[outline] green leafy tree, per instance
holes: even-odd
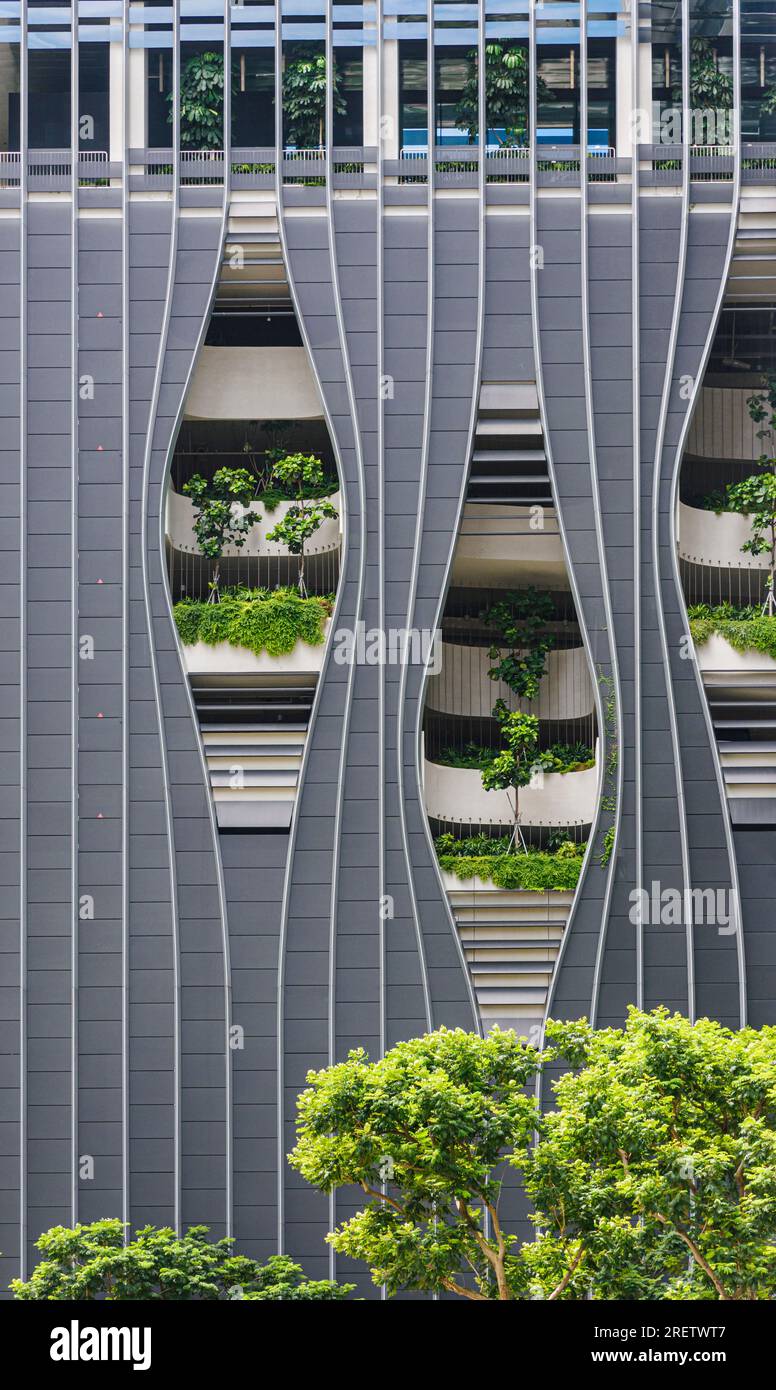
[[[556,644],[555,634],[546,626],[556,616],[551,593],[529,586],[524,589],[508,592],[481,615],[484,623],[498,631],[498,642],[489,648],[488,655],[496,663],[488,672],[490,679],[506,684],[515,695],[526,700],[534,700],[538,696],[540,683],[546,671],[546,657]]]
[[[284,489],[295,498],[284,516],[267,534],[267,540],[285,545],[290,553],[298,557],[298,587],[300,595],[306,595],[304,575],[305,567],[305,546],[326,519],[336,519],[339,513],[328,498],[311,496],[323,488],[325,475],[322,461],[315,456],[296,453],[275,460],[272,466],[270,484]]]
[[[242,1298],[249,1300],[335,1301],[346,1298],[355,1286],[305,1279],[301,1267],[285,1256],[273,1256],[263,1265],[250,1258],[232,1254],[232,1240],[210,1241],[207,1226],[194,1226],[179,1238],[171,1228],[144,1227],[125,1244],[124,1223],[117,1219],[106,1219],[72,1228],[55,1227],[42,1234],[35,1245],[44,1256],[27,1281],[13,1280],[9,1288],[18,1300],[81,1301],[103,1298],[112,1301],[143,1300],[211,1301]]]
[[[506,147],[525,144],[528,122],[529,96],[529,62],[527,48],[515,46],[507,47],[500,43],[489,43],[485,49],[486,95],[486,121],[489,133],[503,128],[506,136],[498,142]],[[478,53],[476,49],[467,54],[468,75],[455,112],[456,125],[467,131],[470,143],[477,141],[479,129],[479,98]],[[538,100],[546,100],[551,93],[540,77],[538,83]]]
[[[526,1187],[536,1209],[537,1259],[551,1270],[576,1264],[583,1284],[590,1281],[596,1297],[608,1299],[774,1299],[776,1285],[776,1029],[731,1031],[705,1018],[695,1024],[662,1008],[648,1015],[631,1008],[625,1030],[593,1030],[586,1022],[548,1025],[548,1043],[573,1067],[555,1083],[554,1109],[542,1121],[540,1142],[525,1163]]]
[[[396,1046],[374,1064],[358,1049],[345,1062],[308,1076],[308,1087],[298,1100],[297,1143],[289,1162],[315,1187],[327,1192],[344,1185],[360,1186],[369,1203],[328,1236],[335,1249],[369,1265],[374,1282],[390,1290],[450,1291],[470,1299],[773,1299],[776,1294],[776,1027],[734,1032],[704,1018],[695,1024],[662,1008],[646,1015],[630,1008],[625,1028],[595,1031],[585,1021],[549,1024],[543,1056],[510,1033],[495,1031],[486,1038],[446,1029]],[[537,1238],[522,1245],[501,1225],[499,1199],[507,1165],[518,1170],[533,1206]],[[569,1067],[554,1083],[554,1110],[541,1116],[530,1083],[549,1063]]]
[[[325,132],[327,69],[325,53],[310,46],[294,45],[284,65],[282,84],[283,109],[286,126],[286,140],[300,149],[323,148]],[[341,80],[335,61],[333,67],[333,110],[338,116],[346,113],[346,105],[341,88]]]
[[[257,512],[245,510],[255,494],[255,480],[246,468],[221,467],[208,479],[196,473],[183,485],[182,492],[191,499],[194,510],[194,531],[201,553],[216,563],[210,586],[210,601],[217,602],[220,573],[220,560],[227,545],[240,549],[244,546],[252,526],[259,518]]]
[[[223,149],[224,75],[223,54],[215,52],[193,54],[182,66],[180,80],[180,144],[197,149]],[[167,95],[168,108],[168,122],[173,123],[173,92]],[[236,76],[233,68],[231,77],[233,94],[236,89]]]
[[[526,1089],[536,1070],[537,1054],[510,1033],[495,1032],[486,1039],[465,1032],[441,1030],[397,1045],[371,1065],[363,1048],[350,1053],[347,1061],[308,1076],[308,1088],[298,1099],[297,1143],[288,1160],[315,1187],[325,1191],[353,1183],[370,1198],[368,1205],[328,1237],[335,1250],[370,1265],[375,1284],[385,1284],[391,1295],[406,1289],[455,1292],[471,1299],[508,1298],[520,1275],[515,1237],[503,1231],[499,1213],[499,1167],[509,1149],[527,1150],[536,1124],[536,1104]],[[492,1223],[486,1235],[485,1213]]]
[[[769,568],[765,598],[762,611],[770,616],[774,615],[774,572],[776,568],[776,378],[769,378],[765,394],[756,394],[748,398],[747,403],[749,414],[754,423],[763,426],[757,432],[757,436],[763,443],[763,451],[756,461],[757,472],[737,483],[728,485],[726,491],[725,509],[748,516],[751,524],[751,537],[741,546],[742,551],[757,555],[767,555]]]
[[[690,83],[691,105],[694,107],[706,105],[722,110],[731,109],[733,102],[733,76],[719,69],[711,42],[707,38],[697,37],[691,40],[690,67]]]
[[[690,40],[690,62],[689,67],[690,95],[689,102],[693,124],[692,140],[695,144],[727,143],[729,136],[725,125],[724,139],[719,138],[716,122],[711,132],[695,134],[702,112],[728,112],[733,106],[733,83],[731,75],[719,69],[712,42],[707,38],[695,37]],[[672,98],[677,108],[682,106],[682,87],[679,83],[672,90]]]
[[[535,716],[516,711],[510,713],[503,700],[498,700],[494,708],[494,713],[499,721],[501,737],[505,747],[483,767],[481,774],[483,787],[487,790],[503,790],[513,795],[514,826],[511,844],[519,840],[525,851],[526,847],[519,823],[519,789],[529,785],[536,773],[554,768],[554,759],[551,753],[541,751],[539,744],[539,721]]]

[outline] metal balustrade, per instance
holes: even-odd
[[[693,182],[724,181],[732,181],[734,174],[734,150],[732,146],[691,146],[690,151],[690,177]]]
[[[374,189],[377,181],[377,150],[361,146],[333,148],[330,162],[334,189]],[[436,147],[433,157],[434,180],[438,187],[476,188],[479,181],[480,149],[475,145]],[[229,174],[233,189],[271,188],[275,185],[275,147],[235,147],[230,151]],[[682,186],[682,145],[639,145],[640,182],[644,188]],[[579,186],[582,154],[578,145],[542,145],[537,149],[536,172],[539,186]],[[70,149],[41,149],[28,152],[28,186],[31,191],[68,191],[72,177]],[[173,149],[130,149],[130,185],[133,190],[170,190],[173,182]],[[485,149],[485,177],[488,184],[529,184],[531,176],[532,148],[492,145]],[[222,187],[227,163],[222,149],[194,150],[180,150],[178,167],[180,184],[185,187]],[[282,180],[286,186],[324,186],[327,177],[327,149],[286,148],[282,157]],[[695,145],[690,148],[690,175],[692,182],[732,182],[735,171],[734,146]],[[745,142],[741,147],[741,179],[744,184],[771,183],[776,179],[776,142]],[[425,146],[401,148],[398,158],[383,161],[383,174],[401,184],[428,183],[429,153]],[[596,147],[587,150],[586,167],[588,183],[615,183],[620,176],[630,176],[631,160],[618,157],[615,147]],[[111,161],[107,151],[80,151],[78,158],[78,179],[80,186],[104,186],[121,177],[121,163]],[[0,151],[0,190],[20,187],[21,163],[19,151]]]
[[[72,159],[70,150],[55,150],[41,149],[28,151],[27,166],[28,188],[32,191],[69,191],[72,179]],[[113,178],[120,176],[120,165],[110,163],[108,151],[80,151],[77,158],[77,173],[79,186],[105,186]],[[12,188],[21,186],[21,157],[18,151],[0,151],[0,188]]]
[[[437,186],[477,187],[480,154],[477,146],[443,146],[434,150],[434,173]],[[495,146],[485,147],[485,174],[487,183],[528,184],[531,176],[532,150],[527,146]],[[537,178],[540,185],[579,185],[582,155],[578,146],[561,145],[557,146],[542,145],[537,152]],[[430,155],[425,147],[402,148],[398,160],[386,161],[386,175],[397,177],[401,184],[427,182]],[[615,149],[611,147],[597,147],[587,152],[587,177],[590,182],[615,182],[620,170]]]
[[[770,142],[742,143],[742,161],[741,177],[743,183],[772,183],[776,178],[776,143]]]

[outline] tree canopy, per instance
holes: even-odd
[[[312,1074],[298,1104],[297,1143],[289,1162],[323,1192],[354,1183],[370,1200],[328,1237],[335,1249],[369,1265],[374,1281],[394,1293],[404,1290],[447,1291],[472,1299],[771,1299],[776,1290],[776,1027],[734,1032],[704,1018],[695,1024],[662,1008],[647,1015],[631,1008],[624,1029],[593,1030],[586,1021],[549,1024],[542,1054],[511,1033],[496,1030],[485,1038],[446,1029],[398,1045],[373,1064],[361,1049],[331,1068]],[[517,1169],[533,1206],[536,1239],[522,1243],[502,1225],[499,1202],[506,1165]],[[554,1108],[542,1115],[534,1096],[534,1080],[548,1066],[567,1069],[553,1081]]]
[[[324,466],[317,456],[297,453],[284,455],[272,463],[269,485],[284,489],[295,500],[282,517],[267,534],[267,540],[281,544],[293,555],[298,556],[298,588],[301,595],[306,595],[304,575],[305,563],[305,546],[326,519],[336,519],[339,513],[328,498],[315,496],[324,486]]]
[[[516,45],[507,46],[493,41],[485,46],[485,99],[487,131],[502,145],[511,146],[523,144],[527,135],[529,100],[529,61],[527,48]],[[479,128],[479,96],[478,53],[475,48],[467,55],[468,73],[455,113],[457,125],[467,131],[471,143],[477,140]],[[540,76],[537,85],[538,99],[545,100],[550,93]],[[496,132],[504,130],[503,137]]]
[[[157,1301],[204,1301],[242,1299],[254,1301],[335,1301],[347,1298],[355,1286],[305,1279],[301,1268],[286,1256],[273,1256],[263,1265],[251,1258],[232,1254],[232,1240],[210,1241],[207,1226],[194,1226],[179,1238],[171,1228],[143,1227],[125,1244],[123,1223],[117,1219],[106,1219],[72,1228],[55,1227],[42,1234],[35,1244],[44,1256],[27,1281],[13,1280],[10,1287],[17,1300],[92,1300],[102,1297],[110,1301],[146,1300]]]

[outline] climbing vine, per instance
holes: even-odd
[[[616,698],[611,677],[604,674],[603,670],[599,667],[599,684],[603,693],[603,714],[604,732],[609,750],[606,759],[604,774],[604,794],[602,798],[602,809],[605,815],[613,817],[603,836],[601,850],[598,860],[600,867],[607,868],[614,848],[617,805],[616,787],[619,752],[617,738]]]

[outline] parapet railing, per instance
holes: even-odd
[[[233,147],[230,153],[229,170],[231,187],[235,189],[257,189],[274,187],[276,175],[276,152],[274,147]],[[373,147],[354,147],[335,147],[332,153],[333,188],[376,188],[377,151]],[[322,148],[306,149],[288,148],[282,152],[281,171],[283,185],[313,187],[325,185],[327,173],[327,151]],[[130,154],[131,186],[134,190],[166,189],[172,186],[172,152],[168,150],[132,150]],[[217,149],[203,151],[181,150],[179,162],[180,184],[185,187],[204,187],[223,184],[226,165],[224,151]]]
[[[331,169],[334,189],[375,189],[377,180],[377,150],[369,146],[337,146],[332,150]],[[230,151],[229,174],[233,189],[271,189],[276,182],[275,147],[235,147]],[[433,153],[433,178],[437,187],[477,188],[481,150],[475,145],[437,147]],[[73,183],[71,150],[41,149],[27,152],[27,184],[29,191],[68,191]],[[638,146],[639,178],[642,187],[679,187],[682,182],[683,151],[681,145],[652,144]],[[130,188],[134,191],[170,190],[173,184],[173,151],[168,148],[148,148],[129,151]],[[535,161],[539,186],[578,186],[582,158],[579,146],[540,144]],[[529,184],[531,174],[531,149],[526,146],[487,146],[484,153],[487,184]],[[179,180],[182,187],[202,188],[223,186],[227,163],[222,149],[182,150],[179,155]],[[735,151],[731,145],[696,145],[689,148],[690,178],[694,183],[731,183],[735,173]],[[326,183],[328,163],[325,149],[284,149],[281,168],[282,183],[287,186],[316,187]],[[426,147],[406,147],[382,165],[387,181],[402,185],[428,183],[431,158]],[[776,181],[776,143],[744,142],[741,148],[741,177],[744,184],[770,184]],[[107,151],[80,151],[76,170],[79,186],[96,188],[113,185],[122,177],[122,164],[111,160]],[[618,157],[614,147],[588,148],[585,164],[588,183],[613,183],[631,178],[631,159]],[[21,182],[21,157],[18,151],[0,151],[0,189],[17,189]]]
[[[31,192],[42,191],[69,191],[72,179],[72,159],[70,150],[41,149],[28,151],[27,169],[28,187]],[[92,187],[107,186],[111,180],[121,176],[121,165],[111,162],[107,151],[81,151],[78,156],[76,172],[80,186]],[[19,188],[21,181],[21,157],[19,151],[0,151],[0,188]]]
[[[640,180],[643,187],[678,186],[682,183],[683,151],[679,144],[639,145]],[[733,182],[735,170],[735,149],[729,145],[694,145],[689,148],[690,178],[693,183]],[[744,184],[771,183],[776,179],[776,143],[743,142],[741,148],[741,179]]]
[[[479,149],[475,145],[437,147],[434,151],[434,179],[437,186],[476,187],[479,175]],[[487,183],[529,184],[531,175],[531,149],[527,146],[487,146],[485,152],[485,174]],[[580,182],[581,152],[577,145],[541,145],[537,153],[537,177],[540,185],[574,185]],[[399,159],[385,161],[385,174],[403,184],[428,182],[430,158],[424,147],[409,147],[401,150]],[[586,162],[588,180],[594,182],[615,182],[618,174],[629,169],[629,161],[618,160],[613,147],[598,147],[588,150]]]

